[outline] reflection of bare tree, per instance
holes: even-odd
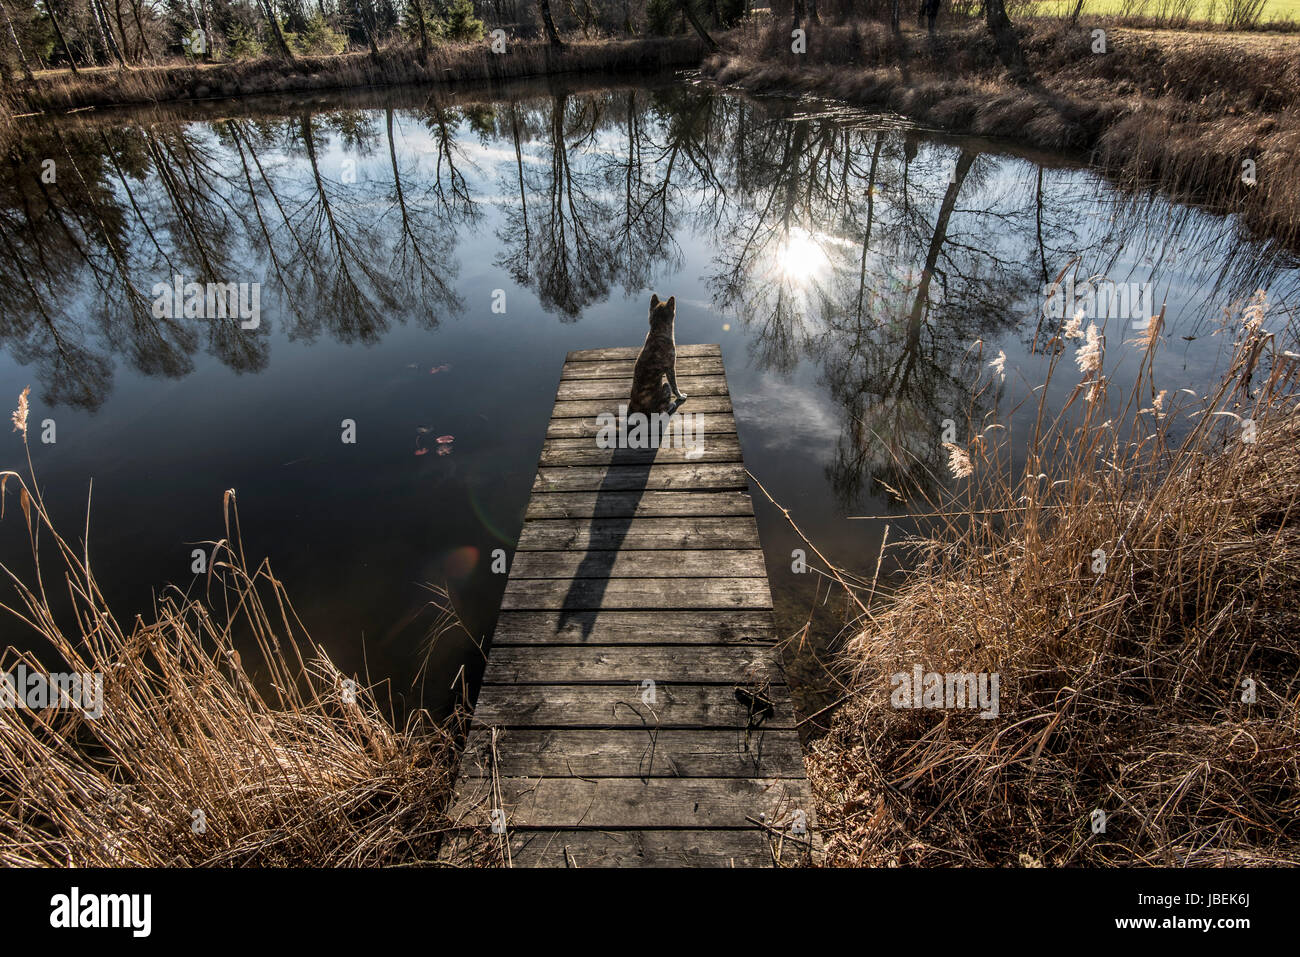
[[[572,124],[572,145],[566,124],[569,94],[561,92],[552,97],[548,128],[549,162],[539,184],[520,166],[520,190],[541,196],[541,202],[534,202],[531,226],[524,221],[525,208],[508,214],[499,235],[505,248],[499,262],[521,283],[536,289],[542,308],[559,313],[565,321],[575,321],[586,306],[607,295],[615,263],[611,254],[611,245],[605,232],[612,217],[609,203],[597,196],[593,172],[574,166],[570,154],[589,144],[597,129],[598,110],[578,111]]]
[[[394,112],[388,108],[385,125],[393,187],[392,197],[400,218],[394,261],[397,277],[407,291],[407,298],[420,303],[422,314],[432,323],[440,309],[452,312],[462,309],[463,305],[452,285],[455,241],[459,224],[472,222],[477,216],[477,210],[462,179],[452,163],[452,142],[445,129],[445,117],[439,126],[437,174],[429,191],[435,202],[413,208],[409,203],[400,168],[394,132]],[[444,156],[449,164],[449,175],[453,182],[450,202],[442,184],[441,172]]]
[[[1078,170],[1033,167],[874,121],[867,125],[790,115],[794,106],[750,101],[681,83],[660,89],[559,91],[497,104],[446,94],[381,109],[353,107],[269,117],[231,106],[232,118],[205,124],[169,120],[133,127],[82,121],[27,128],[12,139],[0,168],[0,342],[17,361],[37,364],[45,401],[95,408],[111,386],[116,359],[150,375],[183,376],[202,349],[233,370],[261,370],[269,360],[269,329],[243,330],[236,320],[153,316],[150,290],[178,275],[191,282],[261,281],[289,336],[373,343],[397,322],[433,323],[458,310],[456,244],[485,208],[471,137],[503,159],[489,172],[500,184],[497,262],[565,322],[618,288],[631,297],[682,267],[686,235],[716,251],[705,278],[720,310],[746,324],[754,357],[763,368],[782,373],[812,362],[835,402],[841,433],[831,478],[842,501],[855,499],[876,478],[893,484],[899,463],[920,473],[937,463],[937,421],[956,415],[970,342],[1002,334],[1027,314],[1023,305],[1081,249],[1090,259],[1083,274],[1122,262],[1206,285],[1206,297],[1230,302],[1277,274],[1281,258],[1241,241],[1232,224],[1147,197],[1099,203],[1097,186]],[[57,183],[40,179],[41,160],[57,159]],[[355,179],[335,171],[342,160],[365,168]]]
[[[311,114],[302,114],[299,119],[300,142],[305,151],[314,192],[299,214],[297,228],[313,258],[303,266],[312,271],[319,293],[318,302],[330,304],[316,321],[294,327],[290,334],[295,338],[312,339],[325,327],[338,342],[376,343],[389,326],[388,316],[399,307],[400,301],[393,293],[387,279],[366,251],[372,248],[375,242],[369,222],[347,203],[337,207],[332,197],[333,185],[327,183],[321,172],[317,153],[315,125]]]
[[[900,470],[921,478],[937,465],[939,420],[955,414],[963,389],[959,370],[970,341],[1012,325],[1015,303],[1033,285],[1017,249],[1001,249],[986,237],[1019,229],[1043,208],[1010,204],[1000,190],[984,188],[972,152],[962,149],[953,163],[939,150],[927,150],[921,177],[912,170],[922,152],[914,136],[842,128],[827,120],[755,123],[734,123],[736,134],[752,141],[735,145],[738,196],[723,228],[735,238],[718,253],[710,280],[717,302],[753,329],[755,359],[766,368],[786,372],[804,357],[814,359],[842,415],[842,430],[829,478],[843,504],[855,500],[873,478],[895,485]]]

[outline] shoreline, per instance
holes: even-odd
[[[362,51],[329,56],[301,56],[293,63],[272,58],[211,64],[103,69],[72,74],[66,70],[44,74],[11,92],[4,104],[8,122],[98,108],[150,106],[277,94],[328,92],[434,84],[451,88],[464,84],[578,74],[614,75],[698,66],[705,46],[692,36],[630,40],[572,41],[556,52],[543,41],[514,42],[506,55],[493,54],[485,44],[450,44],[436,48],[424,63],[416,47],[395,47],[382,51],[377,59]]]
[[[992,37],[976,25],[941,33],[932,41],[915,31],[904,31],[901,45],[883,24],[870,22],[809,29],[807,56],[792,56],[779,29],[754,29],[702,63],[702,76],[752,94],[816,95],[864,108],[885,109],[954,134],[994,137],[1023,146],[1078,156],[1127,188],[1157,188],[1175,200],[1226,214],[1236,213],[1257,236],[1300,250],[1300,179],[1295,174],[1300,146],[1300,118],[1290,109],[1293,89],[1300,87],[1299,44],[1291,37],[1228,36],[1222,41],[1239,55],[1235,64],[1210,45],[1178,45],[1125,29],[1108,30],[1109,53],[1098,57],[1091,53],[1091,23],[1073,27],[1033,20],[1017,28],[1033,78],[1019,83],[998,64]],[[1247,183],[1245,161],[1254,163]]]

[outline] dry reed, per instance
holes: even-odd
[[[1275,331],[1261,294],[1223,328],[1235,340],[1223,378],[1202,397],[1158,389],[1151,363],[1160,346],[1160,322],[1117,348],[1138,351],[1142,365],[1131,395],[1110,404],[1104,366],[1074,361],[1087,344],[1058,333],[1047,342],[1051,376],[1081,375],[1062,409],[1049,409],[1042,387],[1030,435],[1016,439],[982,419],[969,422],[972,474],[912,505],[930,517],[909,545],[916,561],[884,599],[878,595],[848,629],[843,661],[852,691],[808,759],[830,862],[843,865],[1239,865],[1300,863],[1300,362],[1291,323]],[[1000,715],[986,720],[975,710],[896,708],[891,701],[891,675],[928,671],[1000,675]],[[1105,814],[1105,831],[1094,833],[1095,811]],[[994,388],[988,375],[975,391]]]
[[[17,597],[0,615],[26,632],[25,648],[47,644],[53,657],[8,648],[0,658],[0,672],[103,675],[101,715],[74,707],[0,710],[0,863],[11,866],[342,866],[476,863],[491,859],[491,849],[460,836],[455,859],[447,857],[444,838],[454,826],[447,813],[456,765],[456,723],[436,723],[419,711],[398,729],[367,687],[339,672],[322,649],[312,643],[268,561],[250,567],[241,546],[233,489],[225,497],[226,538],[212,543],[205,601],[169,587],[156,602],[151,620],[120,621],[110,609],[92,571],[87,545],[74,546],[56,532],[35,480],[0,472],[0,499],[18,492],[5,520],[25,522],[35,570],[26,580],[1,565]],[[15,429],[25,425],[24,402],[14,416]]]

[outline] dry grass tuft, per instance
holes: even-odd
[[[343,675],[308,637],[267,561],[250,570],[240,543],[233,490],[225,494],[226,538],[212,545],[207,601],[167,589],[157,603],[152,621],[119,622],[98,588],[85,547],[75,548],[55,531],[38,490],[15,472],[0,473],[0,500],[17,485],[21,516],[9,509],[9,521],[25,521],[36,571],[28,582],[3,567],[18,596],[15,606],[0,605],[0,615],[27,628],[28,648],[43,639],[54,652],[44,660],[9,647],[0,658],[0,671],[103,675],[102,714],[96,718],[76,707],[0,710],[0,862],[7,866],[353,866],[436,863],[453,824],[447,815],[456,761],[454,724],[440,725],[419,711],[399,730],[383,712],[370,691]],[[481,861],[492,852],[462,839],[454,865]],[[245,662],[236,647],[257,648],[256,661]],[[67,599],[46,593],[56,583]]]
[[[1224,331],[1236,339],[1228,371],[1207,396],[1159,392],[1150,369],[1160,336],[1151,332],[1121,346],[1142,351],[1142,371],[1122,417],[1107,420],[1103,372],[1086,373],[1063,409],[1053,413],[1040,402],[1026,460],[1014,467],[1004,444],[976,443],[974,475],[928,505],[931,522],[911,544],[918,560],[893,591],[852,625],[843,658],[853,693],[809,759],[829,861],[849,865],[1235,865],[1300,864],[1300,361],[1290,332],[1268,333],[1266,305],[1257,298]],[[894,708],[890,677],[920,666],[926,671],[999,674],[1000,714],[986,720],[975,710]],[[1055,374],[1075,376],[1073,354],[1087,345],[1057,337],[1048,344]],[[1104,834],[1091,830],[1096,809],[1108,816]]]

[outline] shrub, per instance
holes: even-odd
[[[484,37],[484,23],[474,15],[474,10],[471,0],[448,0],[441,12],[442,23],[441,34],[445,39],[462,42],[470,42],[480,40]]]
[[[332,28],[319,13],[314,13],[300,33],[284,32],[286,41],[296,54],[337,54],[343,52],[347,44],[346,37]]]

